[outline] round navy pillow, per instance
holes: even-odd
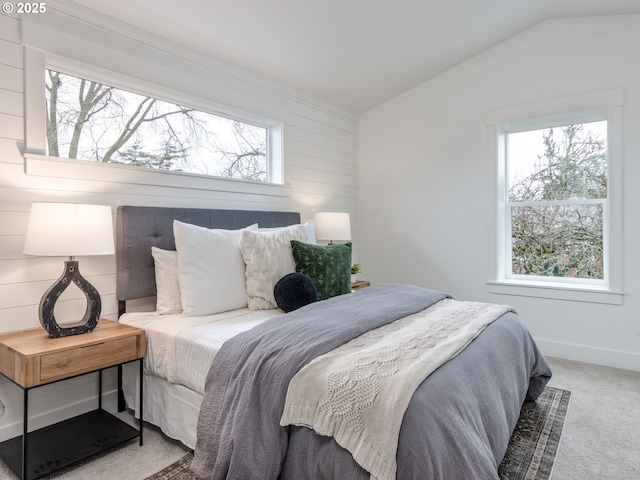
[[[274,297],[279,308],[286,312],[290,312],[317,300],[317,289],[314,283],[309,276],[298,272],[288,274],[281,278],[276,284],[274,288]]]

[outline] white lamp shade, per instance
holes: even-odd
[[[114,246],[113,223],[111,206],[65,203],[32,203],[23,252],[28,255],[53,256],[64,256],[107,255],[115,253]]]
[[[316,234],[316,238],[321,240],[338,241],[347,241],[351,240],[351,234],[350,217],[349,213],[330,212],[315,213],[314,219]]]

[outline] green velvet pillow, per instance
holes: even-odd
[[[291,244],[297,272],[303,273],[312,279],[317,289],[317,300],[323,300],[335,296],[351,292],[351,243],[341,244],[334,244],[322,246],[292,240]]]

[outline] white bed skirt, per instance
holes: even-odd
[[[144,421],[148,422],[159,427],[165,435],[181,442],[189,448],[194,449],[196,442],[197,424],[200,407],[203,399],[202,395],[178,384],[172,384],[159,377],[144,373]],[[138,378],[139,368],[137,363],[130,363],[123,366],[123,388],[126,405],[135,412],[135,417],[139,418],[139,397]]]

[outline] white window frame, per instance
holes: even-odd
[[[283,123],[212,102],[208,100],[80,62],[34,49],[25,46],[25,110],[26,114],[25,133],[25,171],[27,175],[136,184],[257,194],[287,197],[290,189],[285,183],[284,170],[284,127]],[[46,156],[46,129],[45,72],[47,68],[141,94],[152,96],[161,100],[191,107],[201,111],[218,115],[267,128],[268,183],[246,180],[115,164],[103,164],[89,161]]]
[[[491,270],[487,284],[490,293],[613,304],[622,304],[622,209],[621,146],[623,90],[617,89],[602,92],[496,110],[487,113],[488,155],[490,176],[491,198],[495,199],[495,236],[492,240],[496,247],[491,256]],[[532,277],[511,274],[510,212],[507,202],[507,191],[508,185],[505,136],[510,133],[592,121],[606,120],[608,128],[608,196],[604,203],[604,220],[605,278],[601,280],[587,280],[538,276]]]

